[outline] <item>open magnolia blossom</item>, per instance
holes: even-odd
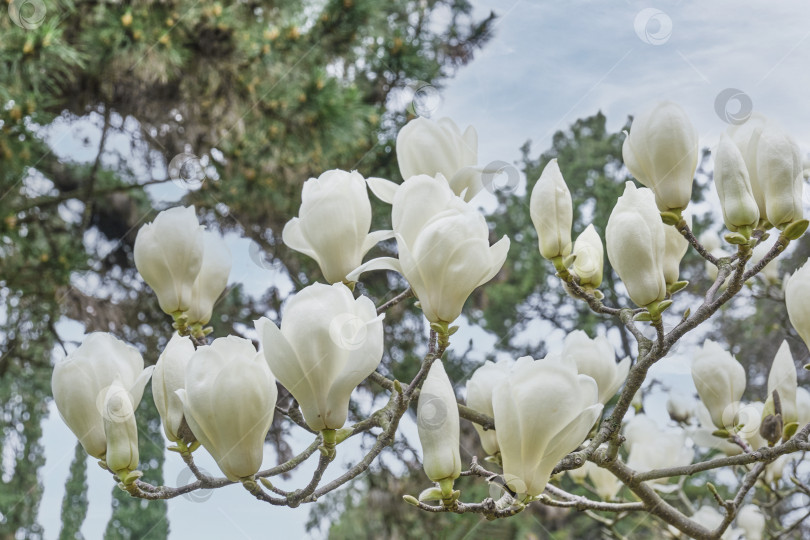
[[[178,442],[184,439],[184,435],[189,435],[181,432],[184,416],[183,404],[176,392],[185,388],[185,377],[186,367],[195,350],[194,345],[189,337],[182,337],[175,333],[158,359],[152,377],[152,392],[155,404],[161,418],[164,431],[168,439],[174,442]]]
[[[457,404],[452,385],[445,371],[441,360],[436,360],[432,365],[422,387],[417,406],[417,423],[418,433],[423,453],[423,467],[426,474],[432,481],[440,483],[446,496],[454,480],[459,477],[461,470],[461,461],[459,447],[460,422]]]
[[[586,375],[578,374],[574,364],[551,358],[516,365],[506,379],[495,386],[492,398],[497,437],[502,459],[504,480],[512,491],[521,499],[527,500],[543,492],[553,469],[560,459],[582,443],[604,407],[598,401],[598,388],[594,379]]]
[[[627,465],[634,470],[642,472],[671,467],[683,466],[691,463],[694,457],[694,450],[686,444],[686,431],[665,431],[660,428],[657,422],[645,415],[638,415],[629,422],[625,428],[626,443],[629,447],[627,461]],[[652,481],[657,489],[663,491],[668,491],[678,486],[665,486],[667,478]]]
[[[184,416],[193,434],[214,458],[222,471],[229,480],[236,481],[252,477],[261,467],[265,438],[272,422],[277,396],[275,380],[262,354],[258,352],[249,340],[233,336],[215,339],[212,344],[198,348],[188,361],[185,377],[185,388],[175,391],[184,406]]]
[[[55,364],[51,384],[54,400],[61,417],[79,440],[86,452],[97,459],[104,460],[108,449],[107,429],[105,429],[105,417],[112,413],[115,419],[126,421],[128,407],[134,410],[140,402],[145,387],[153,371],[153,367],[144,368],[143,358],[137,349],[107,333],[92,333],[87,336],[79,347]],[[130,445],[131,432],[122,433],[116,429],[116,445]],[[121,462],[121,452],[117,451],[115,458]],[[117,391],[111,393],[110,389],[114,384]],[[121,390],[126,394],[126,400],[122,397]],[[137,453],[134,458],[137,466]]]
[[[540,253],[545,258],[549,260],[569,255],[572,251],[571,232],[573,217],[573,209],[571,195],[555,158],[549,161],[533,189],[530,200],[530,215],[538,236]]]
[[[731,354],[726,351],[717,343],[711,340],[706,340],[702,348],[694,354],[691,371],[693,380],[701,400],[709,411],[714,425],[719,429],[729,429],[735,426],[735,417],[740,407],[740,401],[746,385],[746,377],[744,368]]]
[[[134,258],[136,267],[146,283],[152,288],[157,296],[161,309],[168,314],[188,311],[192,304],[193,286],[202,267],[205,244],[203,230],[196,217],[195,207],[172,207],[159,213],[154,221],[141,227],[136,237],[134,248]]]
[[[417,298],[425,316],[430,322],[449,324],[458,318],[465,302],[474,289],[491,280],[503,266],[510,244],[509,238],[505,236],[493,245],[489,245],[489,229],[484,218],[478,210],[454,194],[447,184],[425,175],[410,177],[397,191],[392,204],[392,223],[397,242],[399,258],[384,257],[370,260],[347,275],[348,281],[357,281],[363,272],[384,269],[397,271],[407,279]]]
[[[609,218],[606,229],[606,244],[609,261],[627,289],[631,299],[639,306],[646,306],[664,299],[667,293],[664,272],[664,265],[666,250],[666,234],[651,191],[645,188],[636,188],[634,184],[628,181],[625,186],[624,194],[619,198]]]
[[[330,284],[345,281],[348,273],[361,264],[366,253],[379,242],[392,237],[393,233],[389,230],[370,232],[372,213],[364,177],[355,171],[336,170],[326,171],[317,178],[311,178],[304,182],[299,216],[291,219],[282,230],[282,241],[289,247],[312,258],[318,263],[325,278]]]
[[[636,117],[632,124],[630,133],[623,144],[622,153],[625,164],[634,177],[655,193],[655,201],[662,212],[673,210],[679,212],[686,208],[690,201],[694,176],[697,167],[699,150],[698,143],[698,134],[686,113],[680,106],[672,102],[665,101],[657,104]]]
[[[361,296],[355,300],[348,287],[340,283],[329,285],[316,283],[299,291],[286,303],[280,329],[267,318],[258,319],[255,324],[266,360],[278,380],[295,398],[309,427],[316,431],[341,428],[346,421],[351,394],[356,387],[378,367],[383,353],[383,315],[377,316],[375,307],[369,298]]]
[[[594,379],[598,387],[598,401],[604,405],[614,396],[627,377],[630,367],[630,357],[625,358],[618,365],[615,360],[615,350],[606,337],[601,336],[591,339],[584,331],[576,330],[567,335],[565,339],[561,357],[563,361],[573,363],[576,367],[578,373],[586,375]]]

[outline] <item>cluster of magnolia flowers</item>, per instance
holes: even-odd
[[[355,295],[355,284],[365,271],[394,270],[405,278],[439,343],[438,353],[425,359],[426,374],[417,405],[417,423],[426,475],[437,484],[419,497],[452,506],[460,495],[452,486],[461,473],[458,402],[440,358],[469,295],[500,272],[511,244],[506,236],[490,246],[488,223],[471,200],[482,188],[482,168],[477,166],[477,134],[469,127],[463,134],[451,120],[411,120],[399,133],[396,148],[403,184],[336,169],[304,182],[299,216],[288,222],[281,233],[285,245],[316,260],[328,285],[317,282],[295,293],[285,303],[279,326],[265,317],[255,322],[260,349],[247,339],[229,335],[204,345],[214,304],[226,285],[231,258],[221,238],[199,226],[193,207],[167,209],[139,231],[135,246],[135,264],[177,329],[154,367],[145,369],[139,351],[108,334],[93,334],[54,368],[53,391],[58,410],[89,454],[99,459],[127,485],[139,477],[135,410],[151,374],[153,395],[167,436],[185,454],[202,444],[230,481],[251,479],[261,466],[263,444],[274,414],[278,382],[296,399],[308,428],[322,434],[326,453],[345,438],[350,397],[357,386],[377,369],[383,354],[383,317],[368,297]],[[624,383],[631,366],[630,357],[618,362],[609,340],[576,331],[567,336],[561,354],[484,364],[467,382],[467,406],[494,419],[495,430],[476,426],[484,450],[502,465],[505,486],[519,505],[541,496],[558,462],[590,437],[604,407]],[[683,214],[690,201],[698,156],[698,137],[682,108],[666,101],[635,119],[623,148],[624,162],[644,188],[629,182],[610,215],[605,234],[606,252],[632,300],[639,307],[634,320],[659,323],[674,294],[687,285],[679,279],[679,264],[691,241],[700,249]],[[757,116],[724,134],[716,151],[715,182],[729,234],[724,238],[745,252],[761,250],[769,229],[777,227],[785,238],[797,239],[808,226],[802,215],[802,166],[797,144],[769,121]],[[708,341],[693,363],[694,382],[719,441],[732,440],[738,449],[790,439],[798,424],[810,419],[800,415],[795,365],[785,344],[777,354],[757,423],[758,440],[739,412],[759,405],[739,403],[746,382],[740,363]],[[573,203],[557,161],[551,159],[531,193],[530,208],[542,256],[552,261],[567,285],[600,300],[605,247],[592,224],[572,242]],[[680,434],[674,438],[640,414],[626,428],[628,464],[641,471],[692,462],[693,454]],[[810,343],[810,302],[810,264],[787,280],[787,306],[791,321],[805,341]],[[391,207],[392,230],[371,231],[372,211],[368,190]],[[395,238],[398,256],[362,261],[374,244]],[[594,478],[608,473],[592,464],[580,471]],[[609,488],[599,488],[606,499],[616,495],[616,477]]]

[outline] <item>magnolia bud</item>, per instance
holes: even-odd
[[[118,475],[119,479],[124,479],[127,473],[137,469],[139,460],[138,443],[138,434],[135,413],[137,403],[133,403],[133,398],[121,383],[121,378],[116,378],[112,385],[110,385],[104,397],[103,409],[104,429],[107,445],[105,460],[107,467]]]
[[[277,396],[275,379],[261,353],[257,352],[250,340],[232,336],[215,339],[211,345],[199,347],[188,361],[185,378],[185,388],[175,391],[184,405],[184,416],[193,434],[215,459],[218,465],[227,478],[233,481],[252,477],[261,467],[265,439],[272,422]]]
[[[780,401],[782,418],[785,425],[797,422],[798,417],[797,410],[797,373],[789,345],[785,339],[780,346],[773,360],[769,373],[767,387],[768,395],[770,400],[774,391],[778,392]]]
[[[573,265],[573,270],[579,279],[581,285],[593,288],[599,287],[601,283],[603,275],[603,264],[604,250],[600,236],[591,223],[579,236],[574,243],[573,252],[575,259]]]
[[[192,286],[192,300],[187,315],[188,323],[204,325],[210,321],[214,306],[227,285],[232,263],[230,251],[224,239],[216,232],[204,231],[204,249],[202,266],[199,273]]]
[[[185,388],[185,373],[188,362],[195,351],[194,345],[189,337],[182,337],[175,333],[160,356],[155,366],[152,379],[152,392],[154,401],[161,418],[164,431],[168,439],[174,442],[179,442],[182,438],[180,431],[184,414],[183,405],[175,391]]]
[[[587,375],[579,375],[572,363],[551,359],[527,362],[515,367],[506,379],[499,383],[493,391],[493,406],[497,437],[502,459],[504,477],[508,486],[521,500],[536,496],[543,492],[555,465],[582,442],[598,418],[603,406],[598,401],[598,389],[595,381]]]
[[[606,229],[606,239],[607,253],[612,266],[624,283],[633,302],[640,306],[645,306],[664,299],[667,291],[664,275],[664,262],[666,243],[664,225],[655,206],[652,192],[646,188],[637,189],[632,182],[627,182],[624,193],[618,200],[609,218]]]
[[[694,176],[697,166],[699,150],[697,132],[683,109],[677,104],[666,101],[657,104],[634,119],[630,133],[625,140],[622,151],[625,164],[633,176],[655,193],[655,201],[660,211],[677,210],[684,210],[690,201]]]
[[[571,231],[573,219],[573,206],[570,193],[555,158],[548,162],[532,191],[530,201],[530,212],[531,218],[538,235],[540,254],[548,260],[569,255],[572,249],[571,236]]]
[[[426,474],[432,481],[439,482],[446,479],[454,479],[460,477],[461,465],[459,442],[460,429],[458,407],[452,385],[445,371],[441,360],[437,358],[432,365],[422,387],[417,406],[417,427],[423,454],[423,466]]]
[[[285,305],[280,330],[270,319],[262,318],[254,322],[266,360],[278,380],[293,396],[300,405],[305,420],[312,430],[339,429],[346,423],[351,392],[378,367],[383,355],[383,315],[377,316],[374,304],[368,297],[362,296],[355,299],[348,287],[341,283],[330,285],[315,283],[296,293]]]
[[[787,280],[785,288],[785,300],[788,313],[791,323],[808,347],[810,347],[810,304],[807,300],[810,296],[810,263],[806,262]]]
[[[683,424],[688,423],[693,414],[694,403],[691,398],[683,394],[672,392],[670,392],[666,404],[666,410],[672,420],[679,423]]]
[[[760,216],[758,207],[753,194],[750,178],[741,152],[728,135],[722,134],[715,155],[714,182],[721,204],[725,224],[728,229],[735,232],[740,228],[754,228],[758,223]]]
[[[691,368],[693,380],[701,400],[709,411],[714,425],[719,429],[727,429],[735,425],[735,417],[739,408],[739,402],[745,389],[746,381],[745,369],[735,358],[714,341],[706,340],[702,348],[696,353]]]
[[[791,223],[803,219],[802,197],[803,193],[803,165],[800,151],[795,141],[772,123],[768,122],[762,131],[757,148],[756,162],[758,179],[764,191],[767,220],[773,225],[781,229]]]
[[[195,212],[195,207],[174,207],[159,213],[154,221],[143,226],[138,232],[134,246],[134,258],[136,267],[144,280],[156,293],[161,309],[168,314],[188,311],[192,304],[193,286],[202,266],[204,247],[203,227],[199,225]]]
[[[482,170],[476,167],[478,156],[478,139],[476,130],[469,125],[463,133],[452,119],[444,118],[434,121],[423,117],[419,117],[407,123],[398,133],[396,143],[397,160],[403,180],[419,175],[434,177],[438,174],[443,175],[454,193],[468,201],[482,190]]]
[[[671,285],[679,280],[679,267],[681,260],[689,248],[689,243],[676,227],[668,225],[664,226],[665,238],[665,246],[663,264],[663,270],[666,284]],[[692,223],[692,217],[688,215],[685,219],[690,228]]]
[[[361,264],[366,253],[379,242],[392,236],[391,231],[369,232],[372,218],[371,207],[364,179],[357,171],[349,172],[337,169],[325,172],[317,178],[311,178],[304,183],[299,217],[292,218],[285,226],[282,232],[282,239],[287,246],[312,258],[318,263],[326,280],[331,283],[345,281],[348,273]]]

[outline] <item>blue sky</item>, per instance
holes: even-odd
[[[477,15],[485,16],[491,9],[500,15],[493,39],[471,64],[461,69],[440,93],[440,105],[433,116],[450,116],[463,127],[472,123],[479,132],[479,164],[498,160],[513,162],[519,158],[519,147],[530,138],[535,156],[549,146],[552,134],[577,119],[600,110],[607,115],[610,129],[620,129],[627,117],[660,99],[671,99],[683,105],[698,128],[703,146],[713,146],[727,125],[721,118],[722,111],[736,112],[735,103],[716,113],[715,98],[729,87],[741,90],[750,99],[754,110],[776,119],[796,137],[805,153],[810,149],[810,110],[807,93],[810,71],[810,3],[794,1],[632,2],[544,2],[528,1],[475,1]],[[284,537],[302,537],[308,508],[278,509],[260,503],[231,486],[202,504],[182,498],[169,503],[172,538],[199,537],[265,538],[272,532]],[[47,539],[57,538],[62,493],[75,439],[54,412],[45,425],[46,466],[41,473],[46,487],[40,515]],[[113,485],[108,475],[90,463],[90,514],[83,530],[87,538],[100,538],[110,513],[109,495]],[[175,455],[167,456],[166,480],[172,483],[182,472]],[[247,272],[230,278],[257,286],[263,275]],[[234,241],[231,245],[236,260],[248,258],[247,243]],[[275,456],[268,448],[265,465],[275,464]],[[203,459],[202,466],[214,472],[216,465]],[[78,329],[64,326],[64,332],[75,333]],[[488,339],[476,342],[484,348]]]

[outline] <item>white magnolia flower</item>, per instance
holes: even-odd
[[[578,277],[581,285],[595,288],[600,286],[603,277],[604,249],[601,238],[591,223],[579,236],[574,243],[573,252],[575,259],[573,265],[573,271]]]
[[[185,388],[176,391],[184,406],[184,416],[193,434],[214,458],[225,476],[233,481],[252,477],[261,467],[265,439],[273,419],[277,395],[275,379],[261,353],[257,351],[250,340],[232,336],[214,339],[211,345],[199,347],[193,354],[186,367]]]
[[[736,524],[743,531],[745,540],[762,540],[766,522],[765,516],[756,504],[746,504],[739,509],[736,518]]]
[[[133,397],[122,384],[120,376],[116,378],[109,387],[104,397],[102,413],[104,424],[104,430],[107,443],[105,462],[110,470],[116,473],[120,479],[124,479],[127,473],[137,469],[139,461],[138,440],[138,433],[135,415],[135,409],[138,404],[133,401]]]
[[[623,485],[616,476],[606,469],[588,461],[584,466],[597,494],[602,500],[609,501],[614,499]]]
[[[702,506],[692,515],[691,519],[709,530],[713,530],[719,527],[723,521],[723,516],[719,511],[712,507],[708,506]],[[720,538],[723,540],[733,540],[739,537],[739,531],[729,526]]]
[[[128,399],[134,410],[140,402],[144,389],[154,368],[150,367],[145,369],[142,357],[138,350],[107,333],[92,333],[85,338],[80,346],[66,357],[56,362],[52,377],[52,390],[55,402],[61,416],[67,425],[77,437],[87,453],[97,459],[104,460],[107,450],[104,416],[108,409],[108,391],[115,382],[128,393]],[[126,403],[114,402],[109,404],[113,408],[118,405],[123,407]],[[126,416],[117,415],[120,420],[127,420]]]
[[[622,152],[625,164],[633,176],[655,193],[655,201],[661,211],[685,209],[691,199],[692,185],[699,155],[698,134],[684,110],[675,103],[663,101],[634,118],[631,130],[623,145]]]
[[[606,239],[607,253],[611,264],[622,280],[633,302],[640,306],[645,306],[664,299],[666,294],[666,284],[664,274],[664,264],[666,244],[664,225],[655,206],[652,192],[646,188],[637,189],[632,182],[627,182],[624,193],[618,200],[609,218],[606,230]]]
[[[509,238],[505,236],[493,245],[489,245],[489,229],[483,216],[474,207],[455,195],[447,184],[425,175],[410,177],[397,191],[393,201],[392,222],[398,245],[399,259],[388,257],[373,259],[351,272],[346,278],[354,282],[366,271],[384,269],[400,272],[409,282],[427,319],[431,322],[451,323],[459,316],[466,300],[474,289],[492,279],[503,266],[509,247]]]
[[[542,493],[555,465],[582,442],[599,416],[603,406],[598,401],[598,389],[595,381],[586,375],[579,375],[571,363],[550,359],[540,361],[526,362],[512,370],[509,376],[495,387],[493,394],[494,417],[498,442],[501,452],[504,477],[510,488],[524,499]]]
[[[480,367],[474,371],[467,383],[466,388],[467,392],[466,399],[467,406],[481,413],[494,417],[492,398],[494,388],[502,381],[506,379],[511,371],[522,364],[534,361],[529,357],[522,357],[516,361],[509,359],[504,359],[494,363],[488,360]],[[490,456],[499,452],[496,430],[484,430],[478,423],[472,423],[479,436],[483,447]]]
[[[315,283],[296,293],[285,305],[280,329],[266,317],[254,322],[268,364],[280,383],[290,392],[300,405],[305,420],[313,430],[340,429],[347,419],[350,396],[354,389],[378,367],[383,353],[383,315],[378,316],[373,302],[365,295],[355,299],[348,287],[340,283],[329,285]]]
[[[769,121],[763,129],[758,141],[756,163],[758,180],[764,192],[767,220],[773,225],[780,228],[803,218],[803,187],[804,179],[801,152],[793,138]]]
[[[600,336],[590,339],[584,331],[576,330],[566,336],[562,353],[562,361],[571,362],[576,366],[578,373],[586,375],[594,379],[598,387],[598,401],[604,405],[614,396],[627,377],[630,366],[630,357],[626,358],[617,364],[614,349],[606,337]]]
[[[182,424],[184,412],[182,403],[176,391],[184,388],[186,367],[189,360],[195,351],[194,345],[189,337],[182,337],[175,333],[172,337],[156,363],[152,378],[152,392],[155,404],[161,418],[164,431],[168,439],[174,442],[180,441],[182,436],[179,432]]]
[[[695,415],[699,425],[693,429],[688,431],[689,436],[696,445],[705,448],[716,449],[729,456],[737,455],[742,453],[742,448],[738,445],[729,441],[728,439],[715,436],[714,434],[717,429],[714,425],[710,413],[706,407],[702,402],[698,401],[695,405]],[[756,419],[756,430],[758,433],[759,419]],[[742,432],[749,432],[747,424]]]
[[[174,207],[159,213],[154,221],[143,226],[138,232],[134,246],[134,258],[136,267],[144,280],[156,293],[161,309],[168,314],[188,311],[192,304],[193,285],[202,266],[204,247],[203,227],[199,224],[195,212],[195,207]]]
[[[675,432],[661,430],[655,421],[643,415],[637,415],[626,425],[625,430],[626,443],[629,449],[627,464],[633,471],[644,472],[664,468],[689,465],[694,457],[694,450],[685,444],[686,440],[686,432],[682,430]],[[667,478],[652,481],[657,484],[666,484]],[[655,486],[659,489],[666,490],[660,486]]]
[[[757,150],[761,134],[768,120],[765,116],[759,113],[753,113],[744,123],[729,126],[727,133],[738,148],[744,161],[746,169],[748,173],[753,195],[758,207],[760,218],[765,220],[766,216],[765,194],[764,181],[759,180],[757,162]]]
[[[798,387],[796,395],[797,411],[797,421],[799,425],[799,429],[809,423],[810,423],[810,393],[804,387]]]
[[[788,343],[785,339],[780,346],[773,360],[769,373],[767,386],[768,400],[773,400],[772,396],[774,391],[778,393],[781,404],[782,418],[785,425],[798,421],[797,404],[797,372]]]
[[[439,174],[443,176],[455,194],[469,201],[482,189],[482,169],[476,167],[478,156],[478,138],[476,130],[469,125],[463,133],[451,118],[443,118],[435,121],[422,117],[409,121],[398,133],[396,144],[397,159],[403,180],[419,175],[435,177]],[[378,179],[370,179],[370,186],[384,201],[391,202],[393,198],[392,186],[395,190],[398,185],[388,186],[382,185]]]
[[[779,284],[783,280],[780,278],[779,267],[779,259],[777,258],[772,260],[758,273],[768,284],[775,285]],[[757,243],[752,252],[750,263],[752,266],[758,264],[769,252],[772,247],[772,244],[764,243]]]
[[[667,412],[672,420],[681,423],[688,423],[694,413],[695,402],[691,397],[679,392],[670,391],[668,397],[666,404]]]
[[[573,209],[571,195],[555,158],[548,162],[532,191],[530,201],[530,215],[538,236],[540,254],[546,259],[551,260],[557,257],[570,255],[572,249],[571,232],[573,217]]]
[[[202,266],[192,286],[192,299],[187,315],[189,324],[197,323],[204,325],[210,321],[214,306],[227,285],[232,263],[231,254],[226,242],[217,232],[204,231],[204,249]]]
[[[745,389],[746,381],[745,369],[735,358],[716,342],[706,339],[702,348],[695,354],[691,368],[693,380],[701,400],[710,412],[713,423],[718,429],[731,429],[735,424],[735,418],[740,406],[739,402]]]
[[[715,155],[714,182],[721,204],[725,224],[728,229],[735,232],[740,228],[753,228],[758,224],[760,216],[758,206],[753,194],[750,178],[743,156],[739,149],[728,135],[722,134]]]
[[[458,407],[452,385],[445,371],[441,359],[436,359],[431,367],[421,389],[417,407],[417,425],[419,437],[423,452],[423,467],[428,477],[435,482],[459,477],[461,470],[461,461],[459,447],[459,437],[460,431]]]
[[[287,246],[312,258],[318,263],[326,280],[331,283],[346,281],[346,274],[361,264],[366,253],[379,242],[392,237],[392,232],[385,230],[370,233],[372,212],[364,178],[356,171],[349,172],[335,169],[325,172],[317,178],[311,178],[304,183],[299,216],[291,219],[282,230],[282,239]]]
[[[807,300],[810,296],[810,262],[805,262],[787,281],[785,288],[785,300],[788,313],[791,323],[808,347],[810,347],[810,304]]]
[[[688,250],[689,243],[675,226],[664,225],[665,239],[665,246],[663,264],[663,269],[665,281],[668,286],[679,281],[679,268],[681,260]],[[687,223],[691,229],[692,221],[692,216],[684,216]]]

